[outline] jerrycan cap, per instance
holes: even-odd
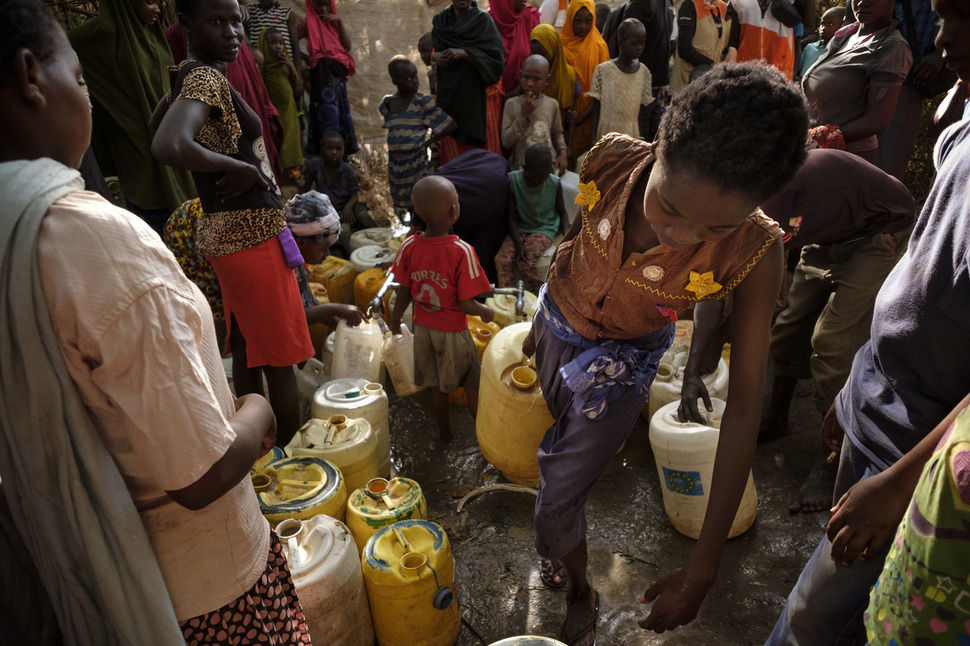
[[[518,366],[512,370],[510,376],[512,386],[520,390],[528,390],[536,383],[537,377],[536,371],[527,366]]]
[[[655,379],[658,381],[665,382],[671,381],[676,376],[676,369],[667,362],[660,362],[657,371]]]
[[[282,521],[276,526],[276,532],[280,539],[286,540],[290,538],[294,538],[300,534],[305,526],[302,520],[290,518]]]
[[[375,501],[383,501],[389,510],[394,509],[395,505],[393,501],[388,495],[389,483],[385,478],[378,477],[372,479],[367,482],[363,490],[364,494]],[[405,563],[404,567],[408,567]]]
[[[251,479],[252,485],[257,493],[264,491],[270,486],[271,480],[269,476],[265,474],[251,474]]]
[[[437,578],[437,574],[433,566],[429,563],[426,555],[420,552],[415,552],[411,551],[403,554],[401,558],[401,567],[407,570],[416,571],[423,567],[428,567],[431,571],[435,579],[435,583],[438,587],[433,596],[432,604],[435,609],[444,610],[448,608],[452,603],[454,599],[454,594],[452,590],[449,586],[442,586]]]

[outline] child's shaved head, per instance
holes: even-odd
[[[412,191],[412,203],[415,213],[431,227],[446,228],[451,225],[452,208],[457,215],[458,205],[458,194],[453,184],[444,177],[432,175],[423,178],[416,183]]]

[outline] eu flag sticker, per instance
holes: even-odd
[[[666,486],[669,490],[679,494],[691,496],[700,496],[704,495],[703,485],[700,473],[696,471],[688,471],[674,470],[663,467],[664,478]]]

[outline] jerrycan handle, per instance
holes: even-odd
[[[335,541],[334,531],[322,524],[315,524],[311,529],[304,541],[306,545],[314,547],[314,551],[320,554],[327,555],[332,551]],[[307,549],[307,560],[309,560],[309,549]],[[317,537],[319,542],[311,539]]]
[[[403,547],[404,547],[405,551],[410,552],[410,548],[409,544],[404,536],[398,527],[394,527],[393,530]]]
[[[301,519],[286,519],[278,524],[276,530],[279,537],[286,542],[288,554],[287,556],[288,560],[297,566],[301,566],[306,560],[306,555],[301,548],[298,538],[304,532],[305,526]]]

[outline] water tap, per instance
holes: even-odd
[[[494,295],[512,295],[516,297],[515,304],[515,318],[518,320],[523,320],[526,318],[525,309],[525,293],[523,281],[518,280],[515,287],[501,288],[497,288],[494,284],[490,286]]]
[[[399,287],[398,283],[394,282],[395,277],[393,272],[388,272],[385,281],[370,303],[367,309],[366,316],[370,318],[381,317],[384,313],[383,298],[388,289]]]

